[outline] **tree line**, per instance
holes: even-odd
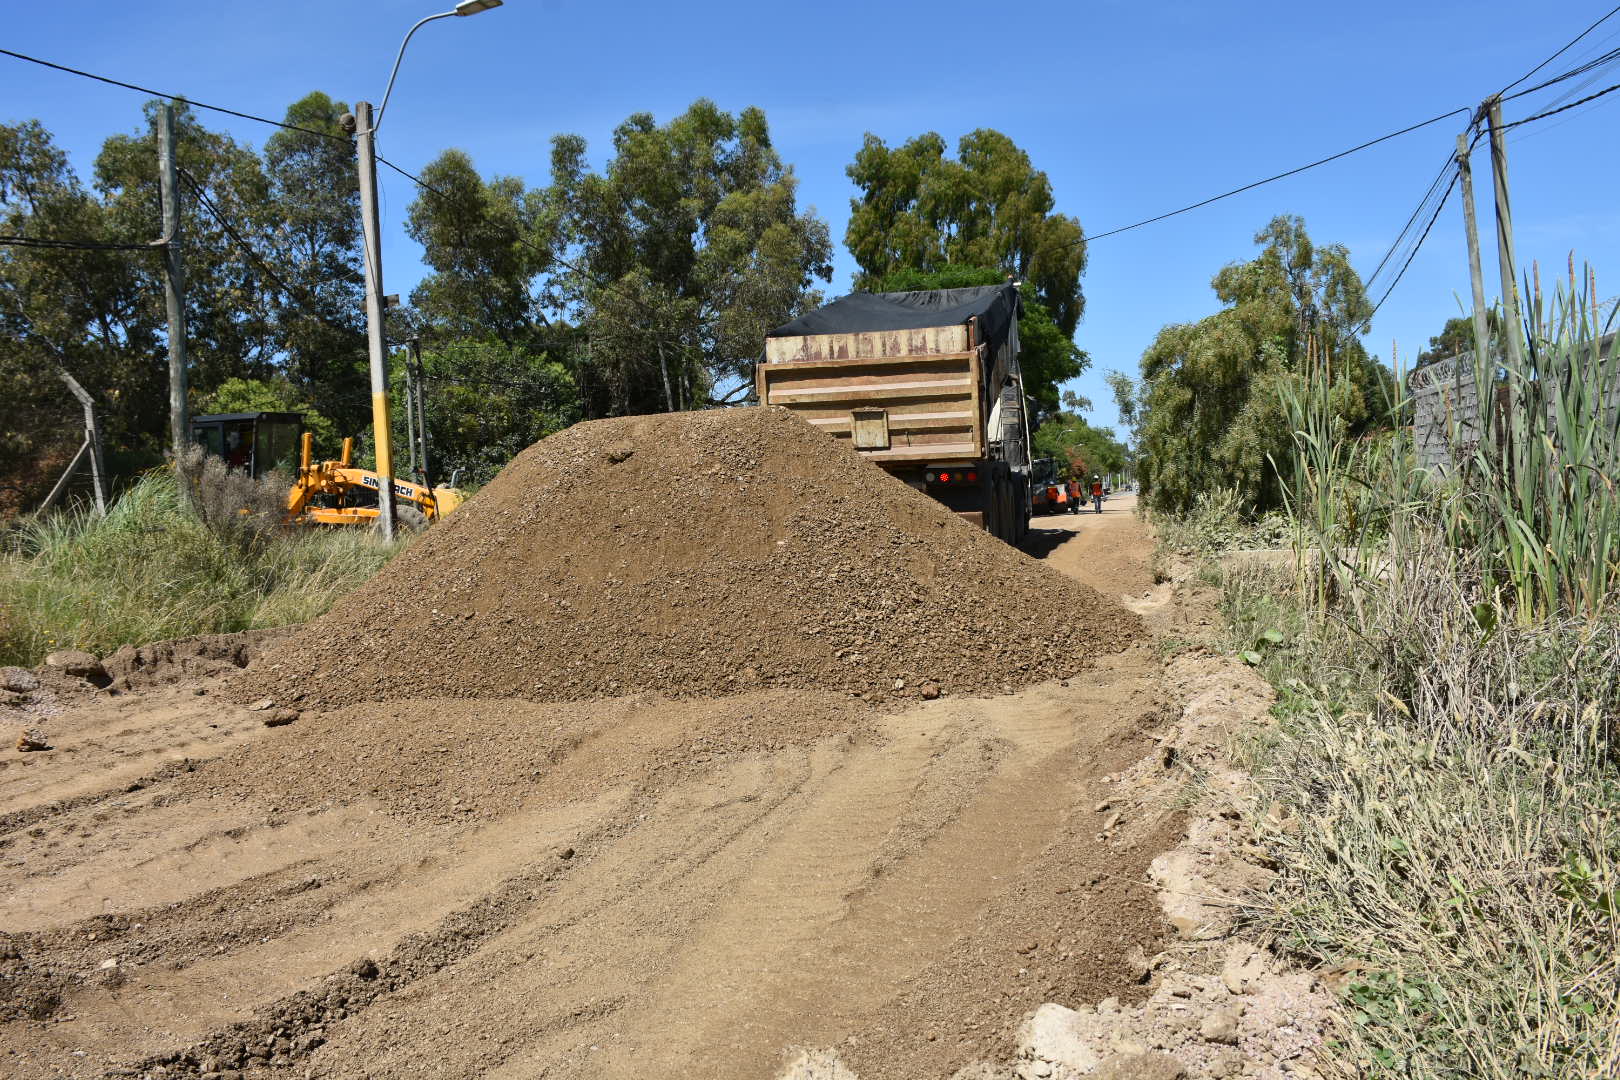
[[[605,166],[592,169],[582,136],[554,136],[544,184],[481,172],[466,151],[448,149],[410,178],[413,194],[402,227],[421,246],[427,273],[387,320],[391,346],[419,348],[436,477],[455,469],[484,481],[528,444],[577,420],[748,402],[766,331],[824,302],[834,249],[826,221],[799,205],[797,176],[774,148],[765,114],[755,107],[731,114],[702,99],[665,123],[639,112],[616,126]],[[177,102],[176,139],[181,182],[192,413],[272,409],[302,412],[323,453],[370,426],[355,148],[341,123],[346,104],[315,91],[287,108],[285,124],[256,148],[204,125],[194,111]],[[148,103],[139,129],[107,138],[84,180],[38,120],[0,125],[0,234],[85,247],[0,245],[0,482],[19,492],[45,484],[77,444],[76,408],[52,373],[70,371],[97,399],[113,471],[129,472],[161,461],[167,420],[166,329],[158,251],[108,250],[103,245],[147,245],[161,233],[155,130],[161,102]],[[961,137],[954,156],[933,132],[891,147],[869,134],[846,171],[857,190],[845,241],[858,266],[857,289],[897,289],[1023,281],[1025,372],[1038,421],[1062,413],[1058,387],[1090,363],[1072,339],[1084,309],[1085,244],[1078,220],[1056,212],[1049,180],[1007,136],[983,129]],[[401,390],[405,364],[390,365]]]

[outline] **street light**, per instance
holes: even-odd
[[[379,519],[384,537],[391,541],[395,535],[393,469],[384,330],[379,216],[374,136],[385,109],[406,48],[415,32],[429,22],[453,16],[465,17],[501,6],[503,0],[461,0],[453,10],[422,18],[407,33],[396,56],[382,102],[374,120],[369,102],[355,102],[354,114],[363,232],[368,347],[373,411],[374,441],[378,479]]]
[[[372,126],[373,131],[380,125],[406,48],[414,33],[423,26],[430,22],[449,17],[464,17],[474,15],[501,6],[504,0],[461,0],[453,10],[428,16],[418,21],[407,33],[401,45],[392,68],[382,101],[377,110],[375,122]]]

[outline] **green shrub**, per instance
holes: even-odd
[[[1161,542],[1173,549],[1186,553],[1211,555],[1233,550],[1266,549],[1287,546],[1292,540],[1292,530],[1287,516],[1275,511],[1257,516],[1236,489],[1227,488],[1201,492],[1194,499],[1191,509],[1185,515],[1153,514],[1153,520]]]

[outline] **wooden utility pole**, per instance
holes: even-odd
[[[1505,130],[1502,125],[1501,100],[1498,95],[1487,102],[1487,114],[1490,136],[1504,324],[1502,330],[1506,354],[1515,369],[1521,369],[1523,359],[1520,338],[1521,322],[1517,291],[1512,225],[1507,173]]]
[[[1482,362],[1488,361],[1490,354],[1486,299],[1483,285],[1482,266],[1474,196],[1471,175],[1471,149],[1467,133],[1459,133],[1457,137],[1457,160],[1461,185],[1465,229],[1468,248],[1473,304],[1473,320],[1476,358]]]
[[[183,269],[180,250],[181,228],[174,135],[174,107],[166,103],[161,109],[158,127],[158,139],[163,227],[163,247],[168,337],[170,430],[171,453],[177,462],[188,440],[187,379]]]
[[[373,433],[378,489],[379,524],[384,538],[392,542],[395,535],[394,471],[393,467],[384,328],[384,307],[374,131],[371,104],[359,100],[354,107],[357,142],[357,158],[364,241],[365,300],[367,319],[369,363],[373,411]]]
[[[412,338],[410,344],[410,357],[407,368],[414,365],[415,371],[414,389],[416,430],[414,436],[419,445],[418,453],[421,482],[432,488],[429,476],[428,439],[426,421],[425,398],[425,370],[422,365],[419,338]]]
[[[408,357],[405,364],[405,386],[406,426],[409,454],[409,475],[414,480],[418,477],[416,427],[414,418],[413,367]]]

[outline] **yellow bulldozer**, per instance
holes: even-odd
[[[290,522],[326,525],[374,525],[379,517],[378,494],[381,481],[378,473],[350,466],[354,439],[344,438],[339,460],[312,462],[313,437],[308,431],[302,435],[299,470],[288,496],[287,513]],[[450,487],[432,487],[395,478],[393,484],[396,523],[403,528],[422,528],[456,509],[465,499],[460,491]]]
[[[288,461],[295,441],[298,448],[297,471],[287,496],[286,512],[289,523],[317,525],[376,525],[378,518],[379,473],[352,466],[353,438],[344,438],[338,460],[314,461],[312,433],[302,430],[302,415],[295,413],[256,412],[197,416],[191,420],[192,438],[210,453],[222,457],[230,468],[244,470],[255,478]],[[417,483],[397,478],[393,479],[396,525],[407,529],[424,527],[456,509],[464,500],[464,494],[453,487]]]

